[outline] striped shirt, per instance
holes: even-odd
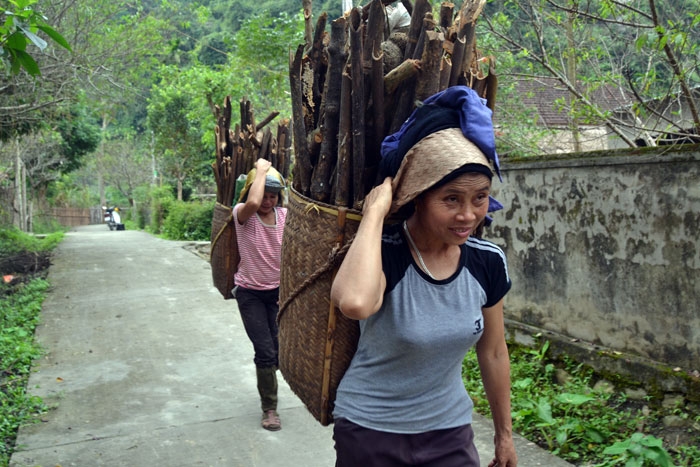
[[[247,289],[262,290],[271,290],[280,286],[280,271],[281,249],[284,228],[286,220],[287,209],[278,207],[274,208],[276,219],[276,225],[268,225],[263,223],[257,213],[252,216],[242,226],[238,221],[237,212],[243,204],[239,202],[233,210],[239,252],[241,259],[239,267],[235,275],[235,284]]]

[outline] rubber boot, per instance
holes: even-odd
[[[261,406],[263,413],[261,425],[267,430],[274,431],[281,429],[281,423],[278,415],[276,411],[278,396],[277,398],[278,386],[276,373],[277,367],[271,367],[267,368],[256,368],[257,385],[261,400]]]
[[[278,397],[277,398],[278,386],[276,372],[277,368],[273,367],[267,368],[256,368],[257,382],[257,386],[261,400],[261,407],[264,412],[271,410],[276,410]]]

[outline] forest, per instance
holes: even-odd
[[[2,0],[0,31],[3,70],[0,87],[0,224],[41,231],[42,212],[51,207],[81,207],[118,205],[131,211],[133,220],[141,208],[151,208],[158,198],[185,200],[211,195],[216,189],[211,168],[214,152],[215,110],[229,95],[234,103],[249,98],[259,119],[277,111],[280,118],[291,118],[288,69],[291,51],[304,42],[304,16],[300,0],[163,1]],[[498,0],[486,1],[476,24],[477,49],[498,77],[498,97],[494,114],[499,155],[521,158],[545,152],[547,138],[563,129],[548,126],[536,108],[526,106],[523,83],[555,83],[564,96],[546,104],[565,119],[565,130],[573,135],[575,150],[585,127],[597,126],[625,147],[650,146],[672,142],[698,142],[699,116],[700,8],[697,0]],[[330,20],[341,16],[345,1],[308,1],[315,20],[324,11]],[[602,90],[616,95],[616,109],[600,98]],[[430,3],[437,16],[440,3]]]

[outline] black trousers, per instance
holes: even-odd
[[[406,467],[410,466],[433,467],[480,467],[479,456],[473,441],[474,435],[471,424],[454,428],[415,434],[404,434],[384,432],[366,428],[342,418],[335,420],[334,435],[336,454],[336,467]]]
[[[264,368],[277,367],[279,347],[278,338],[278,329],[276,320],[278,311],[279,288],[263,291],[236,287],[236,298],[245,330],[254,348],[254,362],[257,368]]]

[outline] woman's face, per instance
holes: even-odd
[[[435,241],[458,245],[464,243],[484,219],[488,211],[491,180],[485,175],[477,173],[465,173],[457,178],[437,188],[431,189],[417,198],[415,214],[423,227]]]
[[[272,211],[274,207],[278,204],[279,197],[279,193],[275,193],[266,191],[264,194],[260,207],[257,211],[261,214],[266,214]]]

